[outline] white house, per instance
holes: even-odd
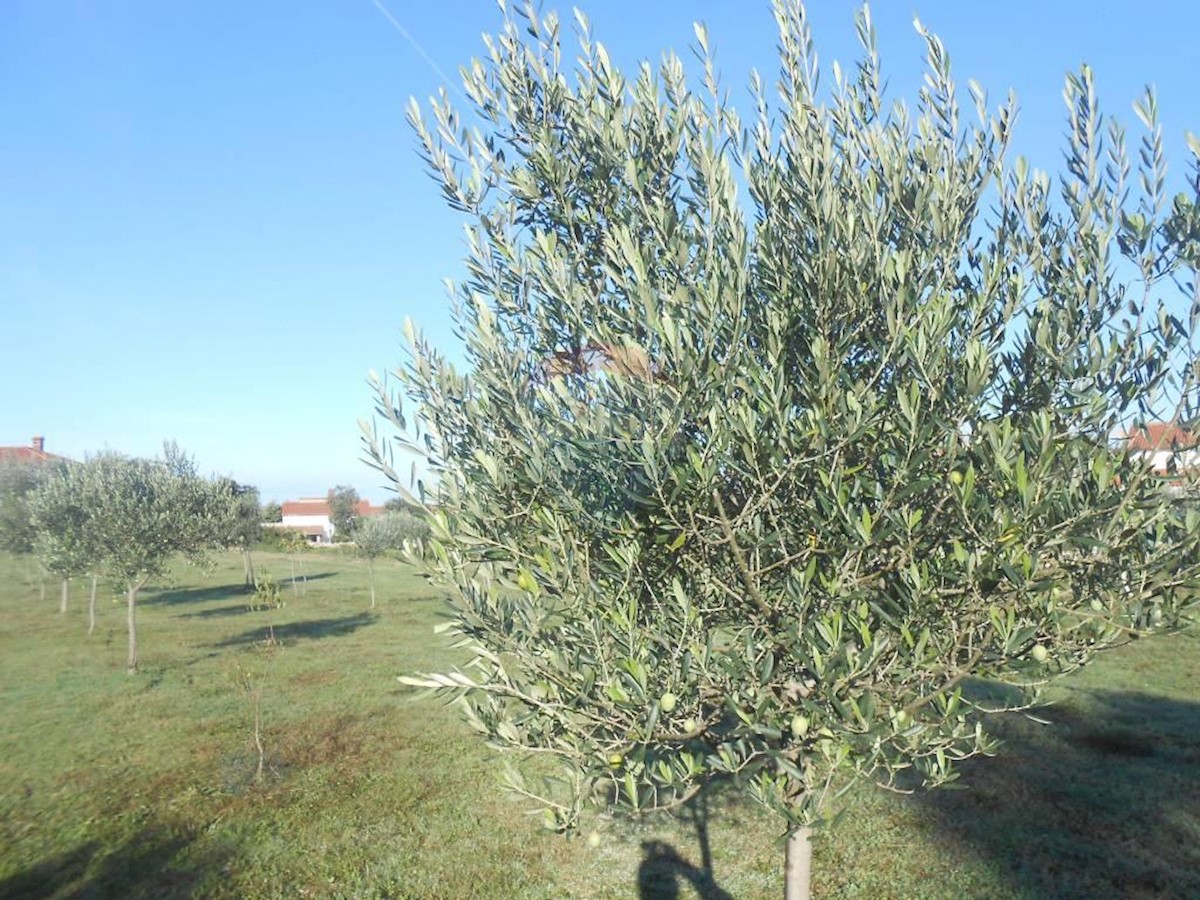
[[[282,519],[275,527],[299,531],[310,543],[325,544],[331,543],[336,529],[331,520],[331,511],[328,497],[322,498],[302,498],[292,501],[286,501],[281,505]],[[367,500],[360,500],[355,507],[356,514],[361,517],[377,515],[383,511],[382,507],[372,506]]]
[[[1141,429],[1132,430],[1125,435],[1128,448],[1138,456],[1149,461],[1153,469],[1160,474],[1190,470],[1200,467],[1200,438],[1172,422],[1151,422]]]

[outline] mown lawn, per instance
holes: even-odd
[[[607,823],[598,849],[546,833],[520,802],[497,789],[499,765],[456,716],[435,701],[416,700],[394,680],[402,672],[442,668],[455,658],[434,632],[443,604],[399,564],[379,567],[380,605],[370,612],[365,566],[355,559],[315,552],[304,556],[308,582],[301,597],[292,595],[288,557],[257,553],[257,563],[284,583],[284,609],[249,611],[238,558],[223,556],[209,573],[183,567],[145,592],[140,614],[143,672],[126,677],[123,609],[102,592],[97,632],[86,636],[85,587],[77,584],[67,616],[59,618],[54,585],[43,602],[23,560],[0,556],[0,897],[230,897],[577,898],[778,897],[782,859],[774,824],[752,807],[721,796],[676,822]],[[1200,634],[1193,632],[1138,642],[1106,656],[1056,689],[1047,727],[1018,717],[1001,724],[1006,746],[1000,757],[966,766],[963,789],[903,797],[865,788],[856,793],[839,828],[816,843],[815,895],[820,898],[1200,897]],[[261,780],[252,727],[257,697],[265,766]]]

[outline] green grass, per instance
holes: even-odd
[[[369,612],[365,565],[349,557],[315,552],[304,557],[309,579],[304,597],[292,596],[288,557],[258,553],[256,562],[284,583],[282,610],[248,611],[239,560],[231,554],[208,574],[180,567],[173,582],[150,586],[140,607],[142,674],[126,677],[123,609],[102,593],[97,634],[87,637],[84,586],[75,585],[69,615],[60,619],[53,587],[42,602],[20,559],[0,558],[0,897],[366,897],[469,898],[778,897],[783,860],[774,823],[750,805],[721,797],[677,822],[609,823],[597,849],[544,832],[521,803],[497,789],[499,764],[451,710],[399,688],[395,674],[447,666],[455,657],[432,631],[444,607],[400,565],[379,566],[379,607]],[[1043,726],[1018,717],[1001,723],[1006,745],[999,758],[966,765],[962,789],[905,797],[861,788],[837,829],[815,843],[815,895],[820,898],[1200,897],[1200,640],[1195,632],[1133,643],[1061,683]],[[259,781],[252,726],[257,693],[267,768]]]

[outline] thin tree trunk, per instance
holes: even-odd
[[[374,609],[376,605],[376,597],[374,573],[373,560],[372,556],[367,558],[368,565],[370,588],[370,597],[371,599],[370,608]]]
[[[97,584],[98,578],[96,574],[91,575],[91,584],[89,604],[89,621],[88,636],[92,635],[94,631],[96,622],[95,606],[97,589]]]
[[[127,593],[127,618],[129,645],[127,674],[136,674],[138,670],[138,654],[136,616],[136,601],[138,592],[147,580],[143,577],[129,586]]]
[[[259,693],[255,693],[253,700],[254,702],[254,739],[258,754],[258,760],[257,769],[255,777],[256,782],[261,781],[263,776],[264,769],[265,753],[261,737],[261,697]]]
[[[45,580],[43,575],[39,575],[39,580],[40,596],[41,602],[45,602],[46,597]]]
[[[302,595],[306,597],[307,587],[307,579],[302,556],[298,554],[301,577],[303,585]]]
[[[296,565],[295,554],[293,554],[290,559],[291,567],[291,585],[294,599],[298,597],[298,590],[296,578]]]
[[[255,583],[253,564],[249,548],[243,546],[242,553],[244,566],[245,580],[246,587],[252,587]]]
[[[69,594],[69,579],[63,577],[61,585],[59,616],[65,616],[68,608]]]
[[[812,852],[811,843],[811,829],[807,827],[795,829],[789,834],[786,849],[785,878],[785,900],[810,900]]]

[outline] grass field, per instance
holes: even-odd
[[[380,604],[370,612],[364,563],[336,555],[309,553],[304,596],[293,596],[287,557],[258,553],[256,563],[284,582],[283,609],[249,611],[237,557],[224,557],[206,574],[181,566],[170,581],[149,586],[140,607],[142,674],[126,677],[123,609],[102,594],[97,632],[87,637],[84,586],[75,585],[70,611],[60,619],[53,585],[42,602],[22,560],[0,556],[0,897],[133,897],[661,898],[775,898],[781,894],[782,856],[774,824],[753,807],[721,796],[675,822],[608,823],[598,849],[544,832],[519,802],[497,789],[499,765],[449,708],[413,698],[394,681],[397,674],[446,666],[454,657],[432,630],[443,608],[424,585],[399,565],[379,566]],[[1144,640],[1109,654],[1056,689],[1047,727],[1018,717],[1002,723],[1003,754],[965,767],[964,789],[903,797],[865,788],[855,794],[842,824],[815,844],[815,895],[820,898],[1200,898],[1200,633]],[[260,779],[253,726],[257,703],[265,768]]]

